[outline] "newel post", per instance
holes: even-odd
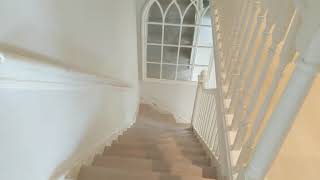
[[[0,54],[0,64],[4,63],[5,61],[5,57],[1,52]]]
[[[206,87],[209,79],[208,74],[209,73],[205,70],[203,70],[198,77],[198,85],[204,85],[202,86]]]
[[[302,104],[310,89],[314,79],[319,72],[320,62],[320,29],[309,46],[303,58],[298,62],[285,90],[267,124],[257,145],[250,162],[246,168],[239,177],[240,180],[262,180],[268,171],[277,155],[289,131]]]
[[[198,76],[198,81],[196,93],[194,103],[193,111],[191,121],[191,127],[193,130],[193,124],[194,126],[196,116],[195,115],[198,109],[200,97],[200,92],[203,87],[204,86],[205,86],[208,81],[208,75],[207,71],[203,70]]]

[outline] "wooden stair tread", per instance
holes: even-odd
[[[115,142],[121,143],[125,143],[132,144],[132,143],[137,144],[141,143],[146,144],[177,144],[181,146],[192,146],[199,147],[200,145],[200,143],[199,142],[184,140],[171,139],[159,140],[154,140],[146,138],[145,139],[141,138],[132,137],[130,138],[121,138]]]
[[[109,168],[115,168],[128,170],[135,171],[145,171],[160,172],[167,173],[173,175],[182,175],[197,176],[201,176],[207,178],[216,178],[216,173],[214,167],[204,166],[198,166],[190,164],[183,163],[178,161],[170,162],[165,162],[158,160],[153,160],[133,158],[128,158],[113,156],[115,157],[109,156],[108,157],[99,155],[95,157],[93,165],[98,166]]]
[[[148,133],[165,134],[191,134],[192,132],[192,130],[184,128],[175,128],[174,126],[168,125],[168,127],[163,127],[163,129],[154,129],[159,127],[157,127],[152,125],[142,125],[140,126],[136,126],[130,127],[133,129],[129,129],[128,132],[140,131],[143,132]]]
[[[207,178],[192,176],[176,176],[165,173],[147,172],[149,171],[143,172],[131,172],[119,169],[111,168],[107,168],[95,166],[85,166],[81,168],[78,178],[78,180],[130,180],[140,180],[144,179],[149,180],[210,180]]]
[[[128,134],[117,137],[119,140],[124,139],[130,138],[134,139],[145,140],[152,140],[163,141],[172,140],[183,141],[187,141],[199,143],[196,137],[194,136],[190,137],[176,136],[169,136],[165,137],[158,135],[160,136],[154,136],[143,134],[145,135]]]
[[[114,157],[114,156],[130,158],[137,158],[142,159],[155,160],[170,161],[168,160],[174,161],[178,161],[183,163],[187,163],[195,165],[208,166],[210,165],[210,160],[208,159],[190,159],[179,157],[172,159],[174,158],[168,157],[155,157],[151,156],[135,155],[123,153],[111,153],[107,152],[109,153],[104,153],[103,156],[110,156]]]
[[[122,135],[118,137],[123,137],[128,135],[131,136],[142,137],[155,138],[159,139],[174,138],[172,137],[177,138],[183,139],[185,138],[196,139],[196,136],[190,132],[191,133],[163,133],[147,132],[143,132],[136,130],[138,131],[127,131]]]
[[[192,130],[191,128],[181,127],[183,128],[170,124],[168,124],[166,128],[160,129],[156,129],[152,128],[156,125],[137,124],[137,123],[133,125],[127,132],[134,132],[136,131],[149,133],[152,132],[157,133],[174,134],[192,134]]]
[[[127,145],[134,146],[145,146],[162,147],[173,146],[177,146],[183,149],[195,149],[202,150],[204,149],[200,146],[198,145],[201,143],[185,143],[177,141],[162,141],[158,142],[154,141],[145,141],[134,139],[130,139],[125,140],[125,139],[123,140],[119,140],[113,141],[112,145],[115,144]]]
[[[144,104],[139,111],[139,116],[136,123],[114,141],[110,147],[105,147],[103,154],[95,156],[91,166],[83,166],[80,170],[77,180],[157,180],[205,180],[217,178],[216,167],[211,165],[211,159],[207,156],[206,152],[202,147],[200,143],[188,125],[184,124],[177,124],[171,115],[167,114],[162,114]]]
[[[132,149],[134,148],[128,149],[116,149],[106,148],[103,154],[110,154],[129,155],[141,157],[158,158],[164,158],[166,157],[174,159],[185,159],[183,158],[189,159],[196,160],[194,159],[199,159],[203,160],[204,159],[208,159],[207,155],[199,154],[186,153],[179,151],[175,150],[167,151],[160,151],[162,150],[154,151],[146,151],[139,149]]]
[[[163,151],[167,152],[176,151],[180,151],[184,153],[196,154],[201,155],[205,155],[205,151],[201,148],[183,147],[173,144],[125,144],[113,143],[111,147],[107,147],[104,149],[129,149],[145,151]]]

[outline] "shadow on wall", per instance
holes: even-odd
[[[91,68],[84,68],[80,66],[82,65],[75,66],[69,63],[70,64],[68,64],[61,60],[57,59],[53,57],[50,57],[44,54],[41,54],[37,52],[29,50],[30,49],[23,48],[13,45],[6,43],[0,43],[0,52],[2,52],[16,55],[21,56],[34,60],[38,60],[38,61],[49,65],[58,66],[69,68],[77,70],[81,72],[92,74],[100,75],[104,77],[108,77],[107,76],[97,73],[91,70],[88,70]]]
[[[45,55],[43,54],[38,53],[34,51],[29,50],[24,48],[18,47],[17,46],[6,43],[0,43],[0,50],[11,54],[14,54],[26,57],[33,59],[38,59],[46,63],[54,65],[59,65],[63,64],[58,62],[60,61],[56,59]]]
[[[15,54],[34,59],[40,60],[45,63],[55,65],[61,65],[71,67],[74,69],[76,69],[90,73],[98,73],[97,71],[99,66],[97,62],[99,58],[93,53],[90,53],[84,49],[80,47],[80,44],[76,44],[70,45],[71,42],[65,43],[61,43],[58,48],[64,51],[61,56],[61,51],[57,57],[47,55],[51,53],[41,52],[41,53],[37,50],[33,50],[28,47],[22,47],[25,45],[15,45],[15,43],[7,42],[0,42],[0,51],[4,51],[10,53]],[[13,38],[22,33],[18,31],[19,32],[12,32],[4,39],[15,39]],[[24,32],[24,28],[17,28]],[[49,47],[53,49],[58,47]],[[39,43],[43,44],[44,42]]]
[[[0,50],[11,53],[31,58],[37,59],[49,64],[58,65],[66,65],[75,68],[94,73],[94,70],[100,67],[95,63],[99,59],[94,53],[90,53],[83,47],[81,47],[81,43],[71,42],[72,41],[67,42],[66,39],[58,46],[50,44],[47,44],[46,40],[41,41],[37,40],[31,43],[34,45],[29,46],[28,41],[27,43],[15,42],[20,40],[15,39],[17,36],[24,40],[24,36],[36,36],[36,34],[33,34],[33,29],[25,26],[17,27],[13,30],[10,30],[10,33],[2,36],[0,44]],[[47,51],[57,51],[58,48],[60,52],[51,53]],[[40,47],[34,47],[38,45]]]

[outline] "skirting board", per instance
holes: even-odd
[[[72,163],[71,168],[61,168],[61,170],[57,171],[56,175],[52,176],[49,180],[76,180],[78,176],[81,167],[85,165],[91,165],[95,156],[103,153],[104,149],[106,146],[110,146],[114,140],[118,140],[116,139],[121,135],[136,122],[136,119],[138,115],[139,109],[139,105],[135,115],[135,116],[131,122],[124,125],[125,126],[121,129],[117,129],[109,136],[102,139],[94,145],[93,144],[92,148],[85,152],[78,155],[75,161]]]
[[[160,112],[163,113],[167,114],[171,114],[174,118],[177,123],[179,123],[190,124],[191,120],[188,120],[177,114],[172,112],[168,107],[160,103],[159,102],[159,101],[154,98],[147,98],[147,99],[142,97],[141,100],[141,104],[146,104],[150,105]]]

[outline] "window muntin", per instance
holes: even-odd
[[[197,81],[199,73],[203,70],[210,70],[210,66],[213,58],[213,48],[210,10],[209,4],[207,0],[152,0],[152,4],[147,10],[147,17],[144,22],[145,34],[146,36],[144,44],[144,73],[145,71],[144,78],[151,79],[175,80],[180,81]]]

